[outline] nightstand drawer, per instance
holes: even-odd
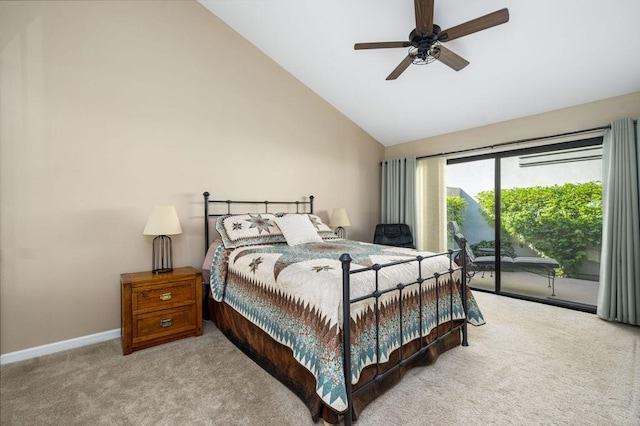
[[[168,308],[177,306],[194,301],[196,297],[192,279],[188,281],[180,281],[170,282],[161,286],[136,289],[133,292],[132,306],[134,314],[147,311]]]
[[[133,344],[173,334],[195,330],[196,318],[196,311],[195,306],[187,306],[179,308],[164,310],[136,316],[133,321]]]

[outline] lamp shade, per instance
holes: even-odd
[[[347,227],[351,226],[349,218],[347,212],[345,208],[335,208],[332,213],[330,221],[329,226],[334,227]]]
[[[143,231],[143,235],[174,235],[183,233],[175,206],[155,206],[152,210],[149,216]]]

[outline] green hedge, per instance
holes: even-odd
[[[600,182],[590,182],[581,184],[569,184],[539,187],[503,189],[501,193],[501,218],[503,229],[510,235],[514,236],[519,242],[532,248],[541,254],[555,259],[559,262],[565,275],[570,276],[574,275],[578,266],[587,258],[587,249],[601,246],[602,214],[602,187]],[[494,222],[494,190],[480,192],[477,196],[478,201],[489,220]]]

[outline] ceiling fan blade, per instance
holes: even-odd
[[[355,50],[371,49],[390,48],[395,48],[410,47],[411,43],[408,41],[404,41],[400,42],[383,42],[361,43],[357,43],[353,46]]]
[[[452,51],[441,45],[437,47],[440,51],[440,54],[437,59],[441,62],[448,66],[456,71],[459,71],[468,65],[469,65],[469,62],[463,58]]]
[[[508,22],[509,18],[509,13],[507,8],[505,8],[483,16],[445,30],[440,32],[437,39],[442,42],[447,42],[473,33],[499,25]]]
[[[433,31],[434,0],[414,0],[415,11],[416,27],[416,32],[418,35],[425,36],[430,35]]]
[[[413,56],[409,55],[392,71],[392,73],[385,79],[388,80],[394,80],[398,78],[408,67],[410,65],[413,63]]]

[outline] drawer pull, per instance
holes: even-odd
[[[160,300],[162,301],[166,301],[171,300],[172,296],[172,294],[173,293],[170,292],[166,293],[160,294]]]
[[[164,327],[168,327],[172,325],[172,319],[170,318],[168,319],[164,319],[160,320],[160,326],[164,328]]]

